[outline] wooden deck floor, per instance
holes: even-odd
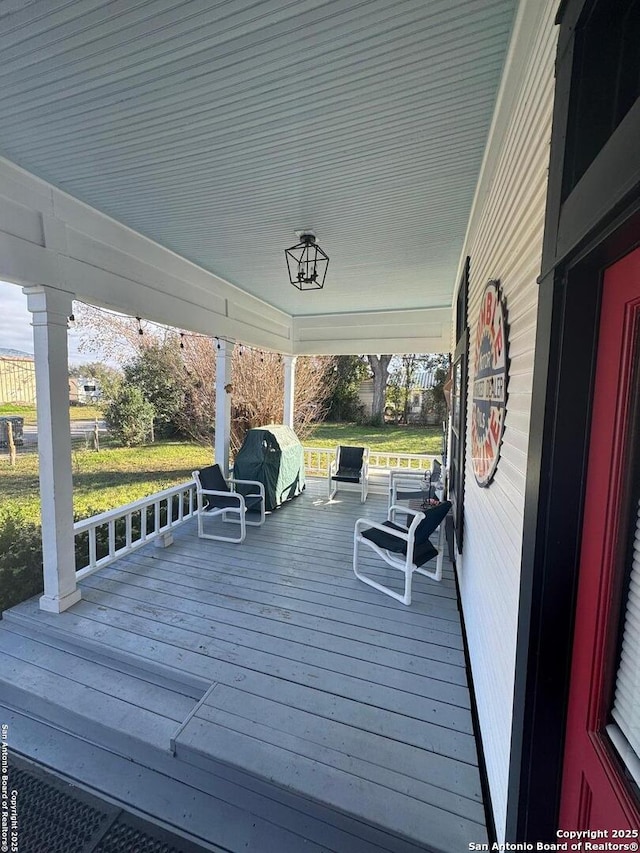
[[[0,632],[0,670],[5,706],[13,715],[16,747],[36,758],[45,726],[66,738],[83,738],[76,751],[99,750],[106,767],[113,756],[124,756],[146,771],[154,790],[172,781],[172,797],[190,802],[190,809],[174,806],[155,816],[228,850],[283,851],[458,851],[487,838],[454,583],[450,566],[439,584],[422,577],[415,579],[413,604],[409,609],[356,580],[351,569],[353,524],[359,515],[382,519],[386,500],[372,494],[363,506],[355,494],[339,492],[331,504],[324,497],[324,483],[311,482],[305,494],[269,516],[263,528],[250,528],[242,546],[198,539],[192,522],[176,531],[174,545],[164,549],[149,546],[83,581],[81,601],[61,616],[40,612],[34,599],[5,614]],[[93,787],[108,787],[107,780],[68,753],[66,766],[57,768]],[[151,790],[138,803],[140,810],[155,813]],[[372,554],[369,572],[392,578]],[[40,757],[55,765],[57,759],[40,749]],[[115,783],[110,796],[123,796]]]

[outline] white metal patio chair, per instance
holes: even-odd
[[[409,501],[442,500],[444,492],[444,485],[442,481],[442,466],[438,460],[433,460],[430,471],[399,469],[389,470],[389,508],[403,501]]]
[[[354,536],[353,570],[358,579],[406,605],[410,605],[413,574],[418,573],[437,581],[441,581],[444,552],[444,520],[451,507],[450,501],[445,501],[423,512],[410,509],[404,506],[394,506],[390,508],[387,521],[379,523],[363,518],[356,520]],[[359,567],[361,545],[371,549],[388,565],[405,573],[404,594],[400,593],[365,575]],[[412,521],[407,525],[401,525],[394,520],[396,513],[404,513]],[[439,528],[438,548],[431,543],[429,537]],[[422,568],[425,564],[435,558],[435,569]]]
[[[365,502],[368,491],[368,481],[369,471],[368,467],[369,451],[368,447],[337,446],[335,459],[330,462],[328,481],[328,487],[329,501],[335,496],[339,482],[347,483],[360,484],[361,488],[361,502]]]
[[[215,464],[199,471],[194,471],[193,476],[197,487],[198,529],[198,537],[237,543],[243,542],[246,536],[246,525],[259,526],[265,522],[265,494],[264,485],[257,481],[230,479],[225,480],[219,465]],[[205,518],[219,517],[225,522],[229,521],[240,524],[240,537],[226,536],[205,532],[204,527]],[[258,517],[250,519],[249,514]]]

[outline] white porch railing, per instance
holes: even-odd
[[[379,469],[383,470],[398,469],[403,469],[419,471],[425,471],[431,468],[433,460],[440,457],[436,455],[382,452],[369,450],[369,469]],[[304,447],[305,465],[306,474],[310,476],[328,476],[329,466],[335,455],[335,449],[329,448]]]
[[[191,480],[120,507],[74,523],[74,535],[76,539],[76,551],[78,546],[77,539],[81,536],[86,536],[87,561],[85,565],[77,571],[77,580],[81,579],[166,533],[194,516],[198,510],[195,495],[195,482]]]
[[[74,534],[78,551],[78,537],[85,537],[82,547],[86,549],[86,564],[77,570],[77,579],[80,580],[125,555],[160,537],[197,514],[197,503],[195,493],[195,482],[191,480],[120,507],[74,523]],[[391,469],[401,469],[423,471],[429,470],[436,455],[378,452],[370,452],[369,461],[370,474],[381,474]],[[335,449],[304,447],[306,475],[327,477],[330,463],[335,455]]]

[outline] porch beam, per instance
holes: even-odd
[[[73,496],[69,401],[67,321],[72,311],[72,294],[44,286],[33,286],[23,288],[32,317],[36,379],[37,415],[43,558],[44,593],[40,600],[40,608],[50,612],[60,613],[75,604],[81,597],[76,578],[73,520]]]
[[[284,358],[284,410],[283,423],[293,429],[294,423],[295,378],[295,372],[297,357],[285,355]]]
[[[220,339],[217,346],[216,359],[216,396],[215,419],[215,462],[220,465],[224,478],[228,477],[229,473],[230,438],[231,425],[232,357],[234,342]]]

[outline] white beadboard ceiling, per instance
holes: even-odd
[[[121,0],[8,0],[0,5],[0,154],[55,185],[221,277],[293,315],[448,306],[511,29],[515,0]],[[324,290],[299,294],[288,282],[283,250],[296,242],[295,230],[312,227],[331,259]]]

